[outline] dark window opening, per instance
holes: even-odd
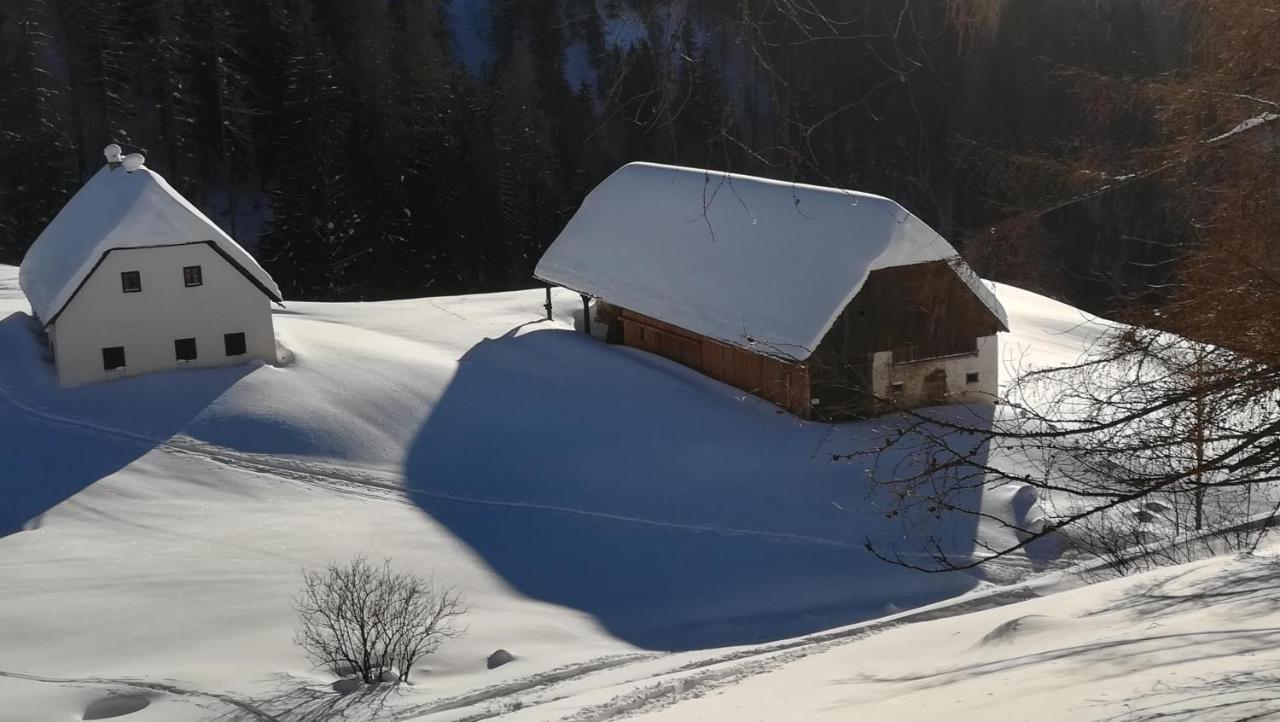
[[[178,339],[174,341],[176,359],[179,361],[188,361],[197,359],[197,347],[195,338],[187,338],[185,339]]]
[[[980,374],[977,372],[970,372],[966,374],[966,384],[975,384],[979,383],[980,378]]]
[[[127,271],[121,273],[122,292],[126,293],[133,293],[140,292],[142,289],[139,271]]]
[[[225,352],[227,356],[234,356],[246,354],[246,338],[243,332],[229,333],[224,335]]]
[[[125,368],[126,364],[125,347],[107,347],[102,349],[103,365],[105,371],[110,371]]]
[[[203,282],[201,265],[183,267],[183,273],[184,283],[186,287],[202,286]]]
[[[896,382],[891,385],[891,392],[895,395],[901,395],[904,391],[904,384],[901,382]]]

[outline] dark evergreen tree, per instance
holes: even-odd
[[[72,96],[71,100],[81,174],[86,175],[97,167],[102,146],[112,141],[127,145],[134,142],[131,133],[137,109],[136,99],[139,83],[134,26],[125,0],[65,0],[60,3],[62,28],[67,32],[68,70]]]
[[[281,130],[278,157],[280,172],[270,192],[275,217],[270,231],[262,241],[261,255],[288,297],[346,299],[358,296],[360,279],[355,265],[366,250],[359,245],[357,230],[362,219],[353,198],[344,154],[351,121],[337,78],[335,63],[313,21],[307,2],[285,2],[275,7],[279,20],[295,28],[286,46],[282,109],[288,116]]]
[[[444,22],[456,0],[396,0],[387,3],[320,0],[12,0],[0,8],[0,240],[4,260],[16,261],[74,183],[97,171],[106,142],[148,152],[148,161],[245,245],[261,244],[261,256],[291,297],[368,299],[526,286],[535,261],[592,186],[625,161],[646,160],[708,166],[867,190],[893,196],[956,240],[992,221],[980,159],[992,151],[1058,152],[1085,111],[1124,101],[1100,97],[1081,104],[1072,83],[1052,83],[1055,62],[1089,72],[1147,75],[1177,66],[1187,30],[1156,3],[984,3],[1004,8],[977,25],[957,20],[958,3],[927,0],[809,0],[799,14],[794,3],[752,0],[491,0],[479,6],[490,50],[481,69],[466,69],[450,54],[456,31]],[[1137,256],[1160,262],[1121,232],[1155,197],[1141,190],[1073,210],[1041,227],[1051,242],[1045,262],[1086,274],[1092,262],[1116,269]],[[1123,119],[1106,130],[1121,144],[1150,131]],[[1107,238],[1108,248],[1077,240]]]
[[[439,0],[406,0],[398,8],[393,56],[399,112],[404,124],[398,146],[404,148],[400,200],[406,223],[406,241],[394,247],[384,261],[405,271],[398,291],[405,295],[422,295],[436,290],[461,290],[454,258],[467,255],[467,245],[458,243],[459,229],[454,209],[470,207],[463,181],[457,124],[462,121],[459,72],[453,68],[445,50],[446,37]]]
[[[26,249],[69,196],[73,187],[68,165],[73,150],[61,130],[66,125],[57,106],[58,88],[50,71],[50,35],[46,29],[49,19],[45,0],[23,0],[13,7],[0,11],[0,263],[19,263]]]

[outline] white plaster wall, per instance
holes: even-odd
[[[206,243],[116,250],[107,255],[49,330],[60,381],[67,386],[181,367],[205,367],[238,364],[254,359],[275,363],[276,351],[269,299],[234,267]],[[103,371],[102,348],[124,346],[127,368],[110,372]],[[183,338],[196,338],[198,359],[181,363],[176,360],[174,340]],[[225,356],[224,333],[245,332],[247,353],[232,357]],[[142,292],[122,293],[120,273],[135,270],[141,273]],[[201,265],[204,285],[189,288],[184,285],[183,267]]]
[[[925,378],[939,368],[946,371],[947,393],[951,403],[994,403],[999,387],[998,336],[980,337],[977,342],[978,353],[899,364],[892,363],[892,352],[879,352],[874,355],[872,372],[874,393],[877,397],[894,399],[898,407],[913,408],[930,405],[925,388]],[[973,372],[979,373],[979,382],[973,385],[966,382],[967,375]],[[901,383],[904,389],[896,396],[891,389],[894,383]]]

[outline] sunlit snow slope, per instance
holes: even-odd
[[[572,328],[577,296],[557,295],[557,320],[542,321],[542,291],[366,304],[291,303],[275,317],[288,365],[181,371],[71,389],[59,389],[11,267],[0,266],[0,496],[0,637],[0,719],[74,719],[108,697],[133,720],[306,718],[301,713],[334,705],[330,675],[312,668],[290,640],[299,569],[365,553],[461,589],[470,601],[469,632],[413,671],[413,690],[386,701],[398,718],[452,719],[554,696],[609,667],[639,677],[712,648],[786,638],[978,591],[988,583],[967,575],[918,575],[877,561],[863,549],[864,539],[894,539],[901,531],[876,511],[863,467],[830,459],[876,442],[874,423],[830,426],[799,421],[750,396],[651,355],[599,343]],[[997,287],[1014,329],[1004,340],[1011,359],[1034,364],[1072,361],[1099,329],[1074,309],[1016,289]],[[963,555],[989,531],[966,519],[945,519],[938,531]],[[975,501],[996,516],[1009,514],[1009,490]],[[483,658],[499,646],[514,652],[518,661],[489,672]]]
[[[821,722],[860,720],[987,722],[991,720],[1147,722],[1187,722],[1259,720],[1280,716],[1280,702],[1274,691],[1280,679],[1280,558],[1272,547],[1250,556],[1222,557],[1099,584],[978,613],[894,629],[849,642],[807,647],[805,656],[779,662],[766,659],[721,676],[731,684],[706,676],[689,678],[678,689],[669,684],[661,697],[650,683],[616,688],[596,708],[643,710],[639,719],[667,722],[703,720],[810,720]],[[592,700],[575,700],[584,710]]]

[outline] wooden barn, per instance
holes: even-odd
[[[637,163],[622,167],[593,191],[536,267],[538,279],[579,292],[590,304],[588,330],[607,340],[657,354],[774,403],[804,418],[836,420],[874,415],[895,408],[993,401],[998,387],[997,333],[1008,329],[1005,314],[997,299],[943,238],[895,202],[879,196],[712,171]]]

